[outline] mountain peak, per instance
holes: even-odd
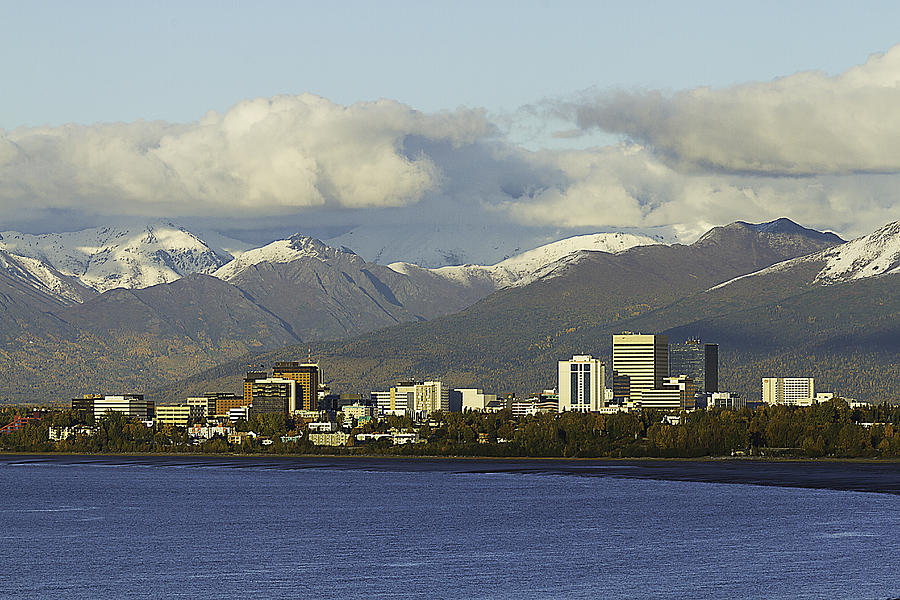
[[[356,254],[344,248],[335,248],[326,244],[318,239],[297,233],[287,239],[274,241],[262,247],[246,251],[238,257],[217,270],[213,275],[227,281],[232,279],[244,270],[254,265],[266,262],[275,264],[286,263],[305,258],[313,258],[324,262],[342,258],[354,260],[358,259]]]
[[[823,232],[813,229],[804,227],[787,218],[783,217],[772,221],[755,224],[742,221],[738,221],[733,224],[750,229],[758,233],[800,235],[824,241],[829,241],[835,243],[842,243],[846,240],[844,240],[832,232]]]

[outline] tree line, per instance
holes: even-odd
[[[115,412],[94,422],[92,415],[83,420],[73,411],[53,411],[16,432],[0,436],[0,450],[20,452],[147,453],[234,453],[441,456],[560,457],[602,458],[657,457],[685,458],[742,455],[775,457],[900,458],[900,407],[886,404],[852,409],[841,398],[808,407],[766,406],[757,408],[700,410],[675,416],[649,410],[638,413],[586,414],[572,412],[514,417],[509,409],[496,413],[436,413],[425,423],[415,423],[408,417],[391,416],[356,427],[351,433],[384,433],[393,430],[417,431],[421,444],[393,445],[389,440],[367,443],[351,442],[341,447],[317,446],[308,442],[307,421],[280,414],[260,415],[236,424],[237,431],[254,431],[259,437],[232,444],[220,435],[199,443],[192,441],[186,428],[158,424],[150,427]],[[49,441],[49,426],[68,427],[85,422],[96,430],[92,435],[77,435],[62,441]],[[11,421],[16,413],[12,408],[0,409],[0,427]],[[262,439],[270,439],[272,444],[264,445]]]

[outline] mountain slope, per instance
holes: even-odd
[[[40,268],[52,270],[64,276],[76,279],[89,288],[100,293],[115,288],[137,289],[173,281],[190,273],[211,273],[231,258],[221,256],[193,234],[168,222],[159,222],[140,227],[102,227],[73,232],[35,235],[4,231],[0,236],[0,249],[16,257],[24,257]],[[35,276],[41,278],[40,274],[35,270]]]
[[[577,254],[577,260],[560,261],[544,278],[524,286],[502,289],[461,312],[424,323],[406,324],[367,334],[349,342],[315,346],[334,374],[334,387],[354,391],[379,388],[399,379],[411,377],[441,377],[454,386],[502,387],[500,391],[530,391],[552,384],[553,366],[561,356],[588,352],[603,356],[608,353],[609,332],[632,328],[631,324],[685,298],[692,297],[717,284],[795,256],[829,247],[832,242],[798,232],[782,233],[760,232],[739,223],[714,229],[690,246],[639,246],[618,254],[585,251]],[[297,354],[299,348],[287,348],[260,359],[264,362]],[[687,308],[682,322],[693,320]]]

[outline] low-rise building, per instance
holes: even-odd
[[[229,444],[242,444],[256,439],[259,435],[254,432],[250,431],[248,432],[233,432],[229,434],[227,439]]]
[[[130,418],[136,418],[140,420],[148,420],[153,418],[154,414],[154,402],[145,400],[142,394],[124,394],[120,395],[105,396],[93,399],[94,415],[95,419],[103,418],[110,412],[120,413]]]
[[[329,433],[337,431],[338,427],[337,423],[329,421],[324,421],[322,422],[312,422],[308,424],[308,428],[310,432],[321,433]]]
[[[746,399],[740,393],[724,391],[722,392],[713,392],[705,395],[707,404],[706,405],[707,409],[717,408],[734,409],[743,409],[747,404]]]
[[[461,394],[461,407],[462,411],[470,410],[478,412],[484,412],[490,402],[497,400],[496,394],[487,394],[483,393],[482,389],[472,388],[464,388],[454,390]]]
[[[197,439],[206,440],[218,435],[227,439],[227,437],[233,433],[233,427],[222,425],[209,426],[197,424],[189,428],[188,433],[190,437]]]
[[[762,399],[763,403],[771,405],[781,404],[795,406],[811,406],[815,401],[814,378],[795,378],[773,377],[762,379]]]
[[[192,405],[186,404],[184,405],[161,405],[156,407],[155,416],[157,423],[182,427],[187,427],[191,419],[196,420],[200,420],[206,408],[196,404]]]
[[[249,420],[250,416],[250,406],[241,406],[243,407],[231,408],[228,412],[228,418],[232,423],[236,423],[241,420]]]
[[[49,427],[49,441],[60,441],[69,439],[78,435],[93,435],[96,431],[96,429],[85,425],[77,425],[70,427]]]
[[[342,431],[322,432],[311,432],[308,434],[308,438],[312,444],[323,446],[342,446],[346,445],[351,436],[347,433]]]
[[[364,405],[357,402],[353,404],[345,405],[340,409],[344,416],[345,422],[351,419],[355,421],[365,418],[371,418],[374,414],[374,406]]]

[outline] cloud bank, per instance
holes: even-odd
[[[511,116],[492,117],[477,108],[427,114],[388,99],[342,106],[309,94],[243,101],[223,114],[212,112],[194,123],[137,122],[20,129],[0,133],[0,204],[9,218],[41,220],[56,212],[70,221],[94,219],[93,226],[113,216],[189,218],[239,229],[376,226],[399,237],[405,226],[449,223],[462,231],[469,223],[480,232],[511,225],[566,234],[627,228],[670,228],[688,242],[710,227],[736,220],[763,221],[785,216],[809,226],[833,229],[846,236],[864,234],[900,216],[900,45],[836,76],[806,71],[768,82],[681,91],[608,92],[575,101],[543,103],[543,112],[528,108],[527,118],[569,119],[558,139],[573,140],[599,130],[620,135],[625,141],[604,147],[528,151],[502,133]]]
[[[721,89],[701,88],[669,94],[657,91],[604,93],[588,102],[560,104],[559,110],[576,121],[581,129],[598,128],[623,135],[650,148],[669,162],[690,168],[742,174],[807,176],[828,174],[893,173],[900,171],[900,50],[898,46],[883,54],[872,55],[866,63],[834,77],[820,72],[802,72],[769,82],[744,84]]]
[[[204,211],[282,213],[313,207],[351,208],[397,206],[415,202],[440,183],[441,175],[428,156],[405,156],[402,141],[411,134],[457,147],[494,134],[482,111],[461,109],[452,113],[424,114],[389,99],[343,107],[316,96],[307,94],[244,101],[222,115],[211,112],[198,122],[184,125],[153,122],[19,129],[0,136],[0,200],[35,208],[74,207],[102,211],[112,208],[141,216],[162,209],[174,216],[200,214]]]

